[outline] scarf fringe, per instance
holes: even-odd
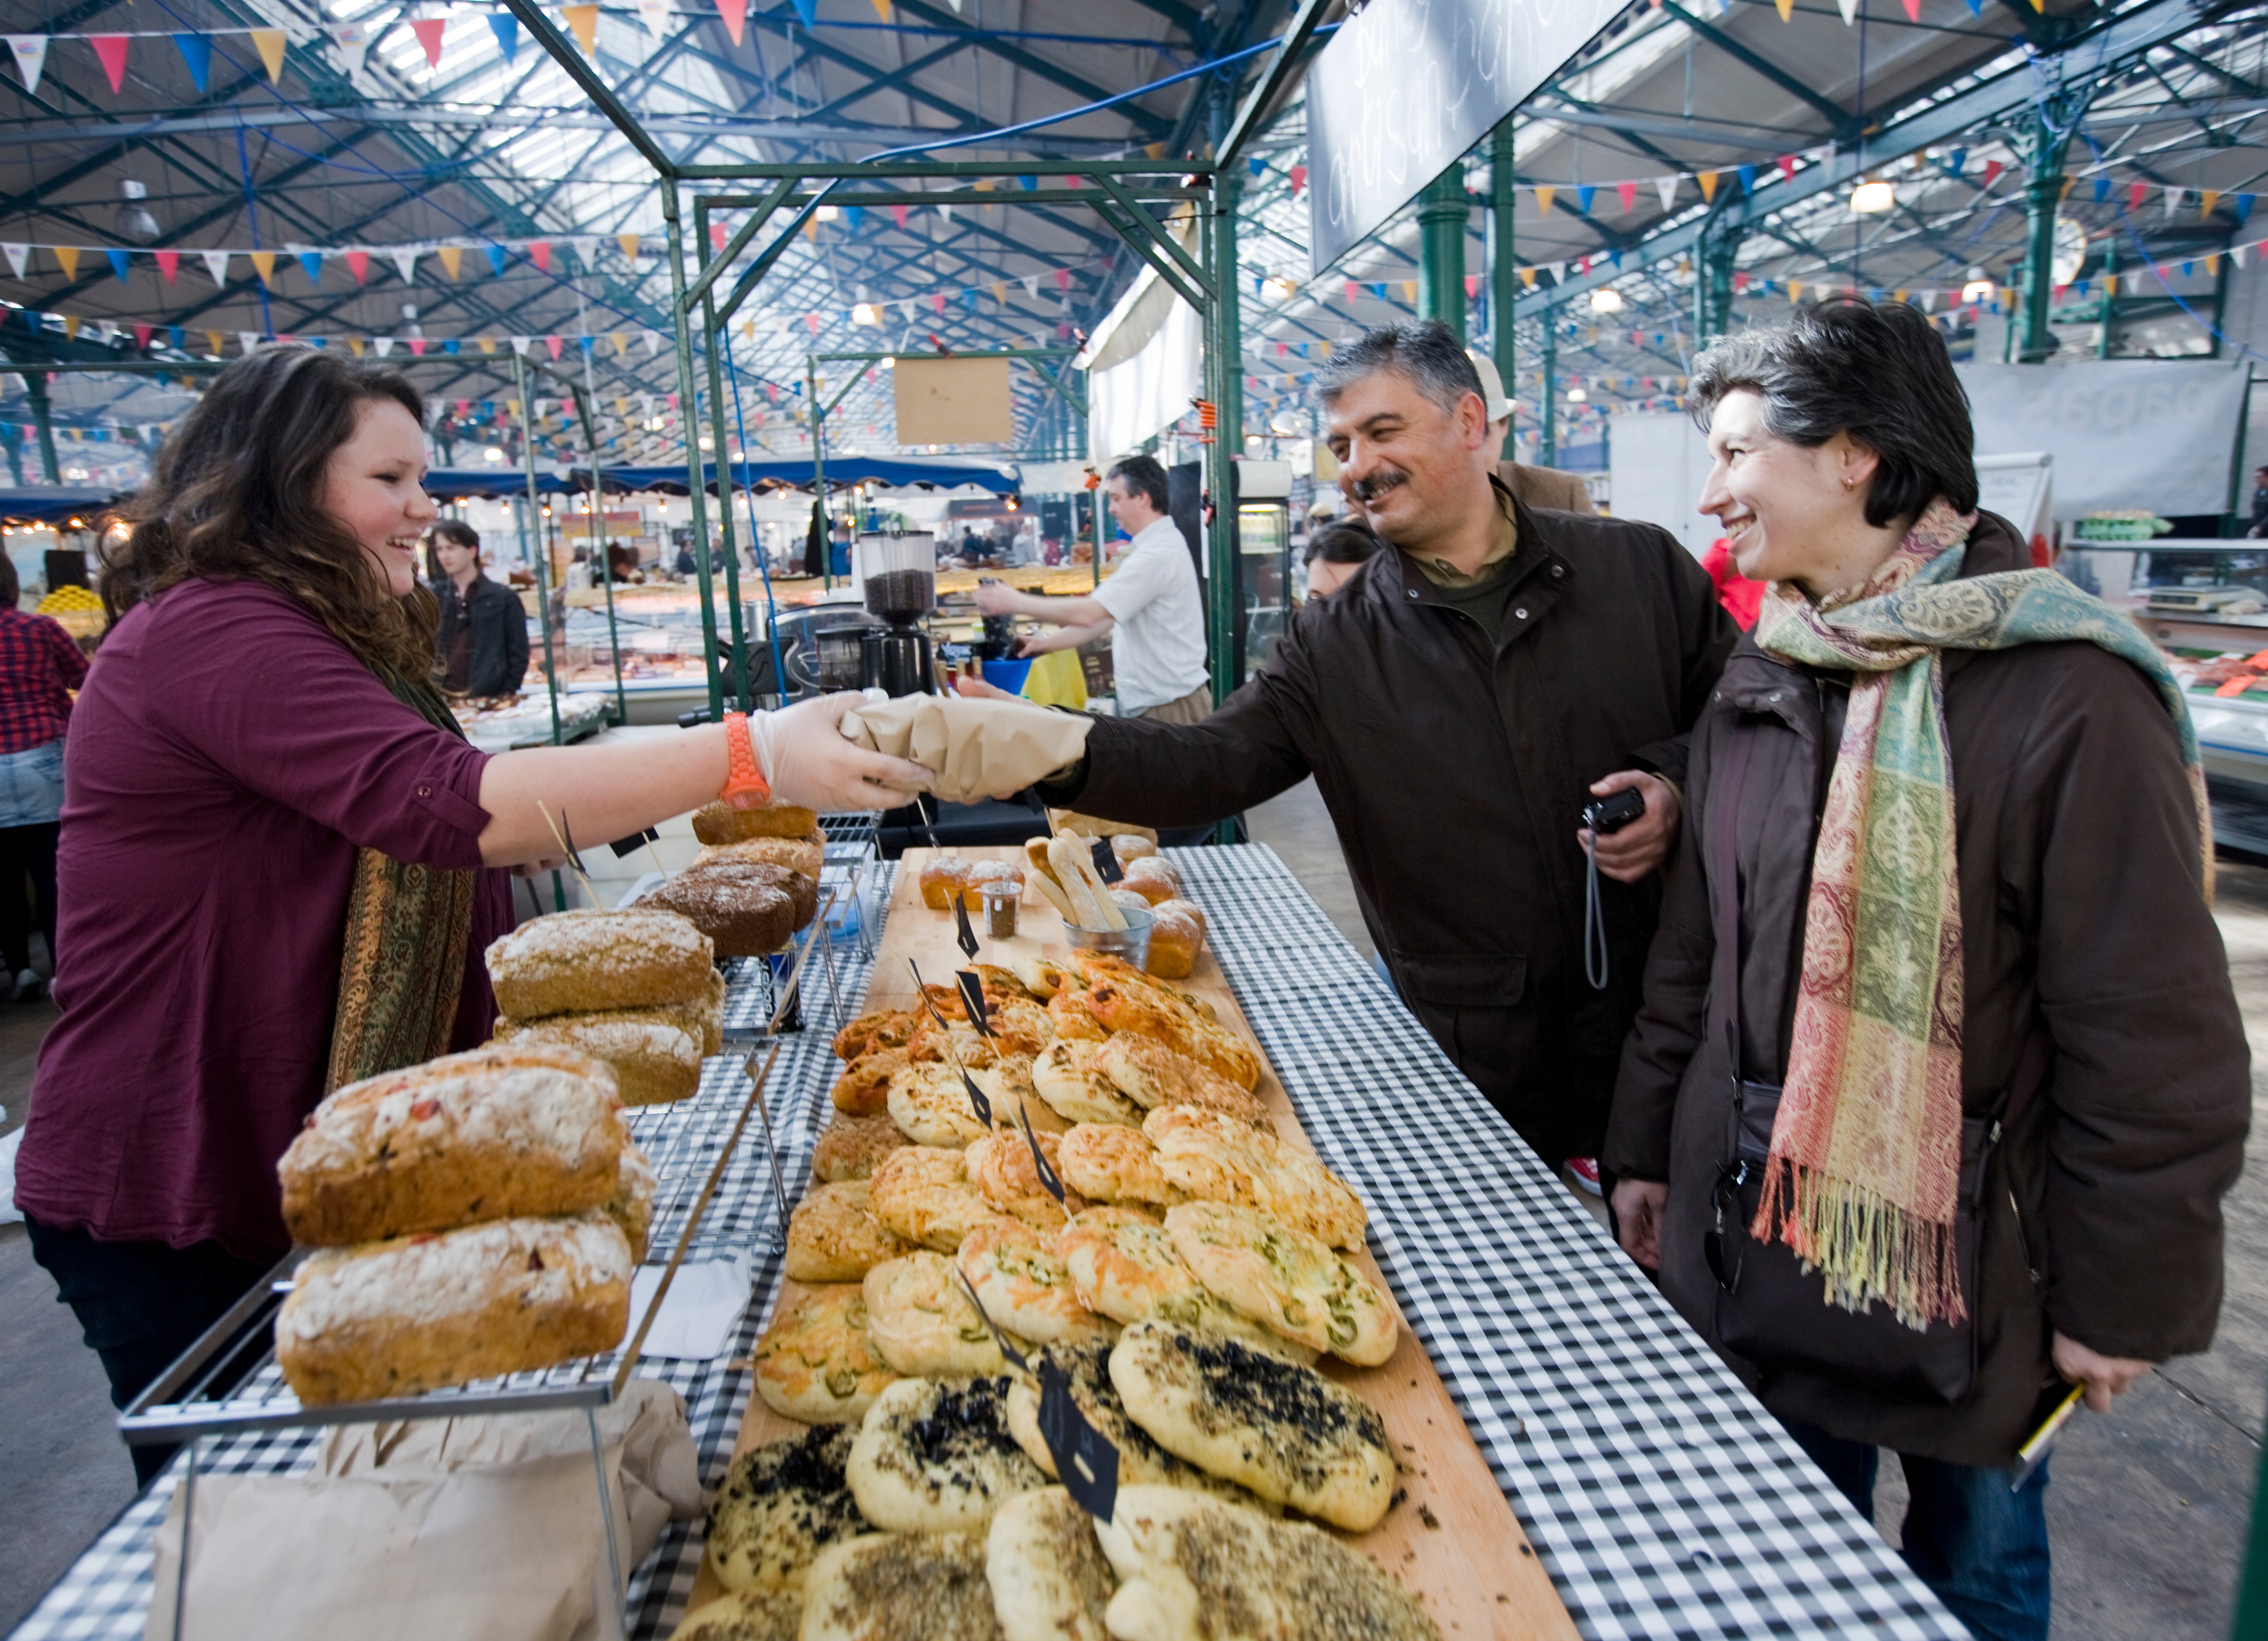
[[[1807,1270],[1822,1276],[1827,1303],[1856,1312],[1876,1302],[1887,1305],[1902,1325],[1920,1332],[1934,1322],[1959,1323],[1968,1314],[1960,1287],[1955,1225],[1928,1221],[1867,1188],[1774,1155],[1767,1162],[1765,1185],[1749,1234],[1759,1242],[1783,1240]]]

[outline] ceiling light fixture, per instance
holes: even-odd
[[[1610,287],[1603,287],[1591,292],[1589,301],[1590,310],[1595,313],[1609,314],[1622,312],[1624,307],[1624,298],[1619,292]]]
[[[1894,188],[1888,181],[1874,180],[1860,182],[1853,190],[1849,200],[1849,208],[1853,214],[1861,215],[1885,213],[1894,209],[1896,202]]]

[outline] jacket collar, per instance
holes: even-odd
[[[1543,572],[1552,575],[1554,593],[1571,588],[1577,575],[1572,565],[1554,547],[1550,532],[1499,478],[1491,473],[1489,484],[1513,521],[1517,543],[1509,561],[1512,585],[1519,586]],[[1365,580],[1366,596],[1388,605],[1454,607],[1403,551],[1388,543],[1388,550],[1374,556]]]

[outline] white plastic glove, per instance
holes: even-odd
[[[844,736],[841,726],[843,716],[865,702],[859,691],[842,691],[799,702],[783,710],[750,714],[753,744],[776,800],[823,811],[877,809],[897,807],[932,785],[932,776],[923,765],[863,748]]]

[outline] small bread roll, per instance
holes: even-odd
[[[874,1166],[889,1152],[911,1143],[887,1114],[859,1115],[839,1112],[814,1145],[812,1165],[814,1179],[828,1183],[870,1179]]]
[[[742,809],[721,802],[713,802],[695,811],[691,818],[696,838],[704,845],[729,845],[762,838],[804,839],[819,831],[817,815],[808,808],[779,802],[757,809]]]
[[[1128,869],[1135,861],[1159,858],[1158,845],[1153,838],[1138,833],[1122,833],[1112,836],[1110,841],[1113,853],[1123,869]]]
[[[892,1076],[909,1064],[908,1051],[903,1047],[871,1049],[849,1065],[837,1078],[831,1091],[831,1099],[837,1111],[855,1116],[873,1116],[887,1110],[887,1093]]]
[[[1205,931],[1204,913],[1192,902],[1176,898],[1161,901],[1152,908],[1152,921],[1147,965],[1148,973],[1164,979],[1185,979],[1192,972],[1203,946]]]
[[[923,904],[931,910],[950,911],[954,895],[966,891],[971,864],[957,855],[939,855],[924,863],[920,869],[918,878]]]
[[[1182,888],[1182,877],[1178,869],[1160,856],[1139,857],[1125,869],[1120,887],[1138,892],[1148,906],[1178,897]]]

